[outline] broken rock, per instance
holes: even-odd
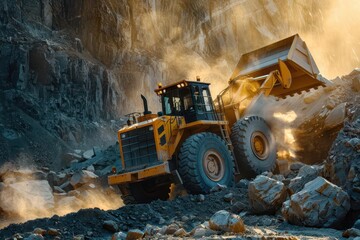
[[[71,185],[75,188],[77,188],[85,184],[86,183],[90,182],[98,177],[97,175],[90,171],[85,170],[81,170],[83,171],[76,173],[72,176],[70,181]]]
[[[210,218],[209,222],[209,226],[211,230],[217,231],[221,231],[237,233],[241,233],[245,231],[245,227],[243,222],[240,216],[233,214],[230,213],[225,210],[221,210],[217,212]]]
[[[292,224],[309,226],[312,227],[329,227],[334,226],[343,220],[350,208],[350,200],[348,194],[339,187],[329,182],[325,179],[321,177],[317,177],[316,179],[306,184],[302,191],[293,194],[289,200],[283,203],[282,212],[285,219]]]
[[[313,180],[317,177],[318,177],[320,171],[319,170],[316,166],[312,166],[304,165],[305,166],[301,167],[296,178],[291,179],[290,183],[288,187],[290,194],[293,194],[302,190],[306,183],[307,183]]]
[[[332,110],[326,118],[325,121],[324,125],[324,129],[330,129],[338,126],[342,124],[343,124],[344,120],[346,116],[346,103],[341,103]]]
[[[258,175],[254,181],[250,182],[248,190],[250,206],[255,213],[273,213],[281,207],[282,203],[286,200],[287,194],[286,188],[284,184],[271,178],[267,177],[263,175]]]

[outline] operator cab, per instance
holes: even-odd
[[[216,115],[214,107],[209,88],[210,83],[206,83],[197,81],[190,81],[184,80],[165,87],[160,86],[155,91],[157,95],[161,97],[162,107],[162,111],[164,115],[173,116],[184,116],[186,123],[193,122],[199,120],[216,120]]]

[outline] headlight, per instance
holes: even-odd
[[[149,131],[153,131],[153,126],[150,126],[149,129]]]
[[[126,138],[126,134],[121,134],[121,138],[123,139]]]

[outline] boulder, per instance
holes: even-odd
[[[279,209],[284,201],[286,200],[287,194],[285,185],[281,182],[265,176],[263,175],[258,175],[254,180],[249,183],[248,191],[249,197],[249,202],[253,212],[258,213],[275,213],[277,209]]]
[[[329,227],[334,226],[342,221],[350,209],[350,200],[348,194],[339,187],[329,182],[325,179],[321,177],[317,177],[316,179],[306,184],[300,192],[293,194],[289,200],[283,203],[282,212],[285,219],[292,224],[309,226],[312,227]]]
[[[52,210],[54,206],[54,197],[52,193],[52,189],[46,180],[29,180],[27,181],[17,182],[7,185],[0,193],[0,208],[8,212],[18,213],[21,216],[27,216],[35,215],[37,216],[42,213],[45,215],[47,212]]]
[[[338,126],[343,124],[344,120],[346,116],[346,103],[341,103],[332,110],[328,115],[325,120],[324,125],[324,129],[330,129]]]
[[[82,172],[78,172],[74,174],[71,178],[70,183],[74,188],[78,188],[83,185],[92,181],[97,178],[99,177],[94,173],[90,171],[84,170],[80,171]]]
[[[319,168],[318,168],[315,166],[304,165],[304,166],[300,168],[297,176],[290,181],[288,188],[291,195],[302,190],[305,184],[313,180],[318,176],[320,172]]]
[[[245,226],[240,216],[230,213],[225,210],[221,210],[217,212],[210,218],[209,222],[209,226],[211,230],[217,231],[221,231],[237,233],[241,233],[245,231]]]
[[[144,234],[145,233],[138,229],[131,229],[133,230],[129,230],[126,237],[126,240],[132,240],[141,239],[143,236]]]
[[[119,227],[118,229],[118,225],[115,221],[111,220],[107,220],[103,222],[103,228],[109,231],[114,232],[114,233],[118,231]]]

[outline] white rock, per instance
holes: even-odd
[[[276,212],[276,210],[280,208],[282,204],[286,199],[287,193],[285,185],[281,182],[263,175],[258,175],[255,179],[249,183],[248,192],[250,205],[252,209],[255,213],[272,213]]]
[[[221,210],[217,212],[210,218],[209,222],[209,226],[211,230],[218,231],[223,231],[236,233],[240,233],[245,231],[245,227],[243,222],[239,215],[232,214],[230,213],[225,210]]]

